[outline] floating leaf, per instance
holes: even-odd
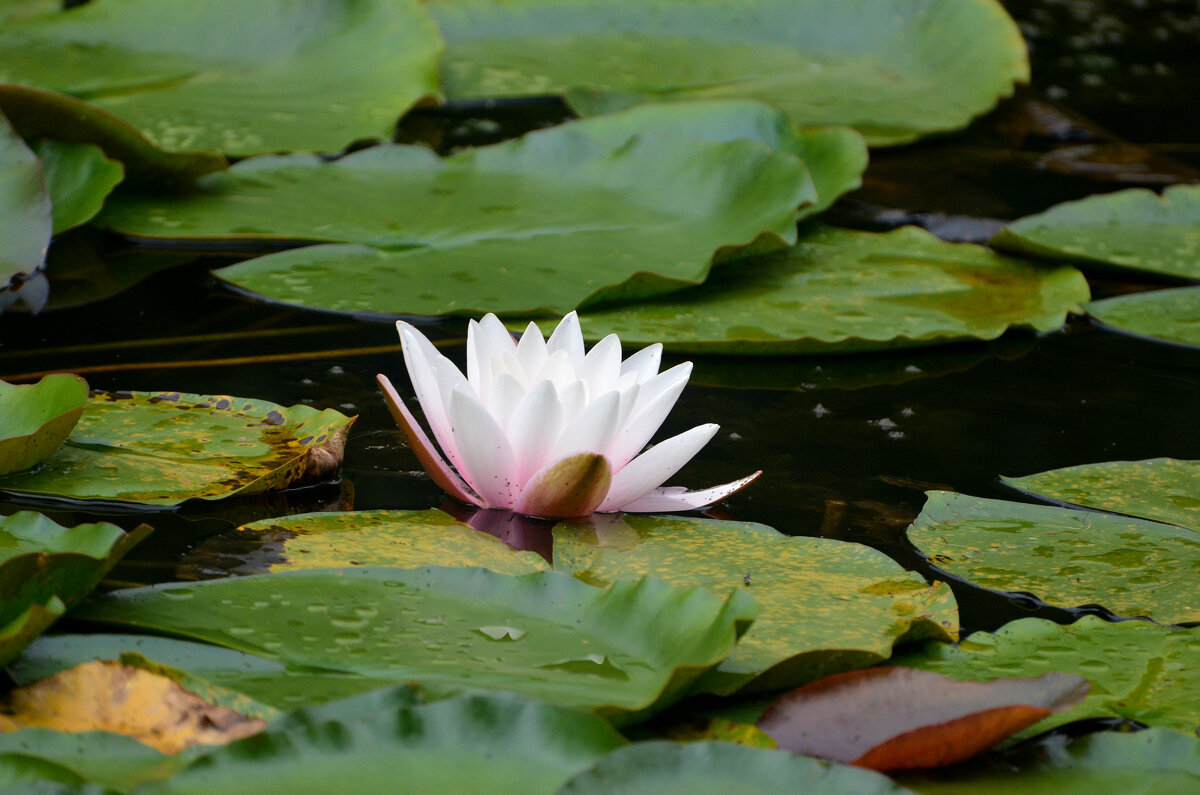
[[[1200,671],[1195,664],[1200,641],[1194,630],[1172,629],[1141,621],[1108,622],[1089,615],[1067,626],[1041,619],[1023,619],[1007,624],[995,633],[976,632],[958,645],[928,642],[907,653],[897,655],[889,664],[937,672],[960,680],[977,681],[1005,677],[1037,676],[1052,671],[1083,676],[1092,684],[1086,700],[1070,710],[1049,716],[1035,728],[1039,733],[1076,720],[1091,718],[1120,718],[1192,734],[1200,727]],[[1019,738],[1035,732],[1028,730],[1018,734]]]
[[[416,0],[316,0],[304,3],[216,0],[199,7],[187,0],[99,0],[64,12],[7,23],[0,32],[0,49],[5,55],[0,81],[40,87],[76,96],[127,119],[160,148],[171,150],[215,150],[241,156],[283,150],[339,150],[357,139],[387,136],[403,111],[436,92],[435,64],[442,46],[436,27],[425,9]]]
[[[83,732],[71,733],[35,728],[0,733],[0,770],[37,772],[40,767],[53,775],[65,771],[67,775],[53,780],[81,782],[88,781],[123,792],[146,781],[164,778],[190,761],[196,752],[186,750],[174,756],[168,756],[132,738],[107,732]]]
[[[928,502],[908,530],[908,538],[939,569],[980,587],[1008,593],[1028,593],[1049,604],[1067,608],[1099,604],[1120,616],[1146,616],[1162,623],[1200,622],[1200,594],[1192,585],[1200,575],[1200,535],[1196,531],[1162,523],[1092,512],[987,499],[937,491],[928,493]]]
[[[731,655],[704,684],[715,692],[729,692],[752,682],[755,690],[790,686],[839,671],[870,665],[887,658],[900,640],[930,637],[951,641],[957,634],[957,605],[946,584],[929,585],[919,574],[907,572],[885,555],[863,545],[829,539],[783,535],[764,525],[684,517],[620,515],[594,518],[591,524],[560,524],[555,528],[554,567],[591,583],[606,583],[650,574],[678,586],[701,586],[721,595],[736,587],[754,596],[763,610]]]
[[[202,640],[296,666],[307,666],[396,682],[413,681],[451,687],[488,687],[532,694],[559,704],[602,709],[615,716],[675,701],[695,678],[725,657],[758,608],[746,594],[737,591],[722,600],[700,589],[673,588],[649,578],[600,590],[553,571],[514,577],[482,569],[420,569],[361,568],[302,571],[123,590],[96,599],[73,614],[81,618]],[[497,639],[481,628],[504,625],[525,633]]]
[[[588,311],[579,316],[585,337],[593,341],[617,332],[625,345],[638,346],[661,340],[671,351],[693,353],[799,354],[856,351],[924,345],[969,338],[994,339],[1013,326],[1048,331],[1061,327],[1068,312],[1078,312],[1090,293],[1081,273],[1069,267],[1048,269],[998,255],[978,245],[946,243],[913,226],[882,234],[810,226],[794,248],[717,269],[704,285],[652,302]]]
[[[715,253],[754,244],[768,251],[794,239],[797,206],[818,198],[803,162],[752,140],[709,141],[698,130],[686,138],[644,128],[635,112],[611,119],[573,123],[441,159],[421,146],[380,146],[330,162],[304,155],[251,159],[199,181],[200,192],[173,197],[127,196],[108,203],[101,222],[123,233],[146,237],[193,240],[294,240],[336,243],[282,251],[221,269],[217,275],[238,287],[290,304],[335,311],[426,314],[551,311],[560,315],[580,304],[652,295],[704,281]],[[727,113],[721,111],[705,128],[718,138],[728,130]]]
[[[88,386],[80,376],[68,374],[54,374],[43,377],[37,384],[16,385],[0,381],[0,476],[29,468],[53,454],[61,445],[78,422],[88,398]]]
[[[40,309],[45,299],[37,300],[31,285],[23,297],[19,290],[21,279],[31,277],[43,265],[52,232],[52,210],[42,168],[37,157],[14,132],[7,121],[0,114],[0,289],[8,286],[9,294],[0,294],[0,310],[19,297],[33,310]]]
[[[353,420],[334,410],[321,411],[305,406],[282,407],[266,401],[225,396],[206,396],[183,393],[122,392],[96,395],[90,398],[81,420],[62,448],[35,471],[0,477],[0,490],[54,497],[174,505],[191,498],[217,499],[237,494],[253,494],[313,483],[331,477],[340,467],[346,433]]]
[[[1001,679],[984,682],[962,682],[940,674],[907,668],[883,667],[829,676],[787,693],[771,704],[759,719],[758,726],[777,740],[781,748],[808,756],[814,756],[881,771],[945,766],[963,761],[1053,713],[1063,711],[1081,702],[1088,692],[1088,682],[1081,677],[1054,673],[1027,679]]]
[[[81,100],[59,93],[31,87],[0,82],[0,107],[8,117],[16,131],[26,139],[45,138],[61,143],[88,144],[98,146],[107,158],[122,163],[129,181],[133,183],[172,184],[191,181],[200,176],[227,168],[228,164],[223,156],[210,152],[167,152],[155,146],[138,129],[116,115]]]
[[[992,240],[993,245],[1024,254],[1185,278],[1200,282],[1200,185],[1175,185],[1167,188],[1161,196],[1149,190],[1135,188],[1059,204],[1040,214],[1020,219],[1010,224]]]
[[[44,605],[36,602],[29,604],[25,610],[10,620],[7,624],[0,628],[0,662],[8,661],[17,656],[62,615],[67,609],[59,597],[51,596]]]
[[[106,731],[131,737],[164,753],[172,754],[192,745],[224,744],[259,731],[266,726],[265,721],[249,718],[225,707],[214,705],[183,689],[172,679],[115,662],[91,662],[83,664],[31,685],[12,691],[6,695],[0,720],[0,731],[11,731],[24,728],[45,728],[68,732]]]
[[[761,99],[784,109],[797,125],[844,124],[856,127],[874,145],[903,143],[932,132],[962,127],[1028,78],[1028,62],[1020,32],[998,4],[981,0],[927,0],[915,4],[874,0],[830,3],[816,0],[754,0],[742,3],[658,1],[650,3],[615,0],[521,0],[505,3],[457,0],[430,4],[448,44],[442,66],[445,91],[452,99],[560,94],[582,115],[610,112],[638,102],[741,98]]]
[[[1179,344],[1200,347],[1200,287],[1189,287],[1145,292],[1115,297],[1092,302],[1086,305],[1087,314],[1101,323],[1117,330],[1144,337]]]
[[[1023,477],[1001,477],[1002,482],[1007,486],[1046,500],[1077,505],[1200,530],[1200,461],[1158,458],[1140,461],[1115,461],[1062,468]]]
[[[34,145],[33,150],[41,159],[52,204],[54,235],[87,222],[98,213],[107,195],[123,178],[124,170],[120,163],[107,159],[101,149],[91,144],[80,144],[44,139]]]
[[[664,792],[688,793],[692,795],[726,795],[737,792],[741,795],[775,795],[782,792],[803,792],[815,795],[850,793],[857,795],[899,795],[910,792],[879,773],[830,763],[781,751],[758,749],[725,742],[677,743],[654,741],[637,743],[610,753],[566,783],[559,791],[560,795],[605,795],[616,792],[626,795],[657,795]]]
[[[1189,795],[1200,789],[1200,740],[1163,729],[1152,729],[1133,733],[1098,732],[1072,740],[1066,746],[1044,743],[1000,761],[923,776],[903,775],[901,781],[919,792],[928,794],[983,795],[1020,791],[1029,795],[1091,795],[1095,793],[1118,792],[1139,795]]]

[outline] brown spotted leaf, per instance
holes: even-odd
[[[211,704],[182,688],[170,678],[112,661],[94,661],[79,665],[28,686],[11,691],[0,706],[0,730],[9,731],[25,728],[45,728],[66,732],[107,731],[131,737],[164,753],[172,754],[194,745],[224,744],[258,732],[267,725],[264,720],[245,716],[225,707]]]
[[[783,749],[882,771],[944,766],[962,761],[1053,713],[1071,708],[1085,697],[1090,686],[1083,677],[1051,672],[1035,678],[966,682],[914,669],[896,667],[867,669],[827,677],[791,691],[772,703],[759,719],[757,726],[775,739]]]

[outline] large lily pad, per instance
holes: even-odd
[[[1047,731],[1056,726],[1087,718],[1122,718],[1193,735],[1200,726],[1200,671],[1194,663],[1200,642],[1194,630],[1172,629],[1141,621],[1108,622],[1089,615],[1068,626],[1041,619],[1022,619],[1008,624],[995,633],[974,633],[957,646],[931,641],[906,654],[897,655],[889,664],[932,670],[962,680],[979,681],[1005,677],[1035,676],[1054,671],[1079,675],[1089,680],[1092,688],[1083,702],[1070,710],[1049,716],[1037,725],[1036,731]]]
[[[554,567],[590,582],[607,583],[650,574],[678,586],[701,586],[720,594],[737,587],[754,596],[763,610],[734,651],[704,683],[707,689],[726,693],[748,684],[755,689],[770,689],[797,684],[832,673],[867,666],[887,658],[899,641],[929,637],[952,641],[957,635],[957,606],[949,587],[942,583],[929,584],[918,574],[906,571],[887,556],[867,546],[830,539],[783,535],[764,525],[682,517],[622,515],[610,518],[594,517],[591,524],[560,525],[555,529]]]
[[[1178,344],[1200,347],[1200,287],[1189,287],[1130,294],[1088,303],[1086,309],[1090,316],[1101,323],[1117,330],[1140,336]]]
[[[0,290],[7,286],[12,291],[14,277],[30,277],[43,265],[52,232],[52,209],[41,164],[36,156],[15,133],[7,121],[0,114]],[[35,298],[30,308],[40,309],[40,303]],[[0,310],[11,301],[0,300]],[[14,292],[10,294],[15,301],[20,292]]]
[[[41,778],[74,783],[91,782],[123,793],[146,781],[164,778],[187,763],[197,752],[185,751],[175,756],[168,756],[131,738],[107,732],[62,732],[45,729],[24,729],[17,731],[0,733],[0,764],[15,772],[24,770],[30,774],[42,773]]]
[[[417,0],[313,0],[309,2],[215,0],[200,6],[187,0],[97,0],[77,8],[8,23],[0,31],[0,48],[6,55],[0,67],[0,81],[35,86],[80,97],[131,122],[156,145],[166,150],[212,150],[241,155],[287,150],[338,150],[357,139],[387,136],[402,112],[436,91],[436,61],[442,45],[434,23]]]
[[[1120,792],[1129,795],[1189,795],[1200,789],[1200,740],[1164,729],[1151,729],[1134,733],[1098,732],[1071,740],[1068,745],[1041,743],[997,761],[981,761],[941,774],[900,776],[903,783],[920,793],[966,795],[1003,795],[1017,791],[1029,795],[1092,795],[1103,792]]]
[[[846,124],[858,128],[873,145],[904,143],[930,132],[959,128],[1012,92],[1013,83],[1028,80],[1028,62],[1020,32],[998,4],[985,0],[923,0],[919,2],[776,0],[682,2],[678,0],[521,0],[505,3],[454,0],[431,5],[448,44],[442,66],[445,91],[452,99],[561,94],[583,115],[609,112],[638,102],[741,98],[763,99],[784,109],[796,124]]]
[[[818,199],[803,161],[750,140],[712,141],[646,130],[635,114],[600,123],[578,122],[441,159],[421,146],[380,146],[329,163],[310,155],[256,158],[200,180],[200,191],[173,198],[128,196],[107,206],[101,222],[128,235],[197,241],[286,240],[342,243],[288,250],[221,269],[217,275],[238,287],[283,302],[325,310],[398,314],[565,312],[581,304],[651,295],[704,281],[715,253],[753,244],[768,250],[794,240],[797,205]],[[718,136],[729,126],[722,112],[711,122]]]
[[[44,377],[36,384],[16,385],[0,381],[0,476],[29,468],[55,452],[78,422],[88,398],[88,385],[81,377],[69,374],[54,374]]]
[[[1162,523],[1093,512],[978,498],[946,492],[930,492],[925,507],[907,531],[909,539],[942,571],[981,587],[1003,592],[1029,593],[1051,605],[1068,608],[1099,604],[1120,616],[1145,616],[1167,624],[1200,621],[1200,594],[1194,584],[1200,576],[1200,535],[1196,531]]]
[[[585,338],[593,341],[617,332],[623,343],[634,347],[660,341],[676,352],[779,354],[842,352],[925,345],[969,338],[991,340],[1015,326],[1047,331],[1061,327],[1068,312],[1079,312],[1090,294],[1082,274],[1070,267],[1045,268],[995,254],[980,246],[944,242],[913,226],[882,234],[809,226],[797,244],[788,250],[716,269],[706,284],[651,303],[630,304],[582,313],[580,319]]]
[[[1001,477],[1002,482],[1015,489],[1051,501],[1072,504],[1200,530],[1200,461],[1158,458],[1140,461],[1115,461],[1062,468],[1022,477]]]
[[[80,618],[202,640],[296,666],[306,666],[399,682],[413,681],[451,687],[487,687],[528,693],[562,705],[602,709],[616,718],[679,698],[695,678],[727,656],[757,608],[752,598],[737,590],[723,600],[700,589],[675,588],[649,578],[600,590],[553,571],[515,577],[482,569],[421,569],[362,568],[301,571],[183,584],[177,583],[115,592],[88,603],[73,614]]]
[[[664,792],[688,793],[692,795],[725,795],[735,792],[745,795],[772,795],[783,792],[801,792],[819,795],[850,793],[857,795],[899,795],[910,792],[877,772],[835,764],[782,751],[758,749],[722,742],[677,743],[656,741],[637,743],[607,754],[587,770],[576,775],[558,791],[563,795],[601,795],[617,792],[627,795],[657,795]]]
[[[34,144],[34,150],[41,160],[52,205],[54,235],[85,223],[98,213],[106,196],[123,178],[124,170],[120,163],[107,159],[100,148],[90,144],[79,144],[45,139]]]
[[[342,791],[350,781],[356,790],[367,792],[405,791],[424,792],[554,793],[564,781],[625,741],[606,722],[590,714],[503,694],[482,694],[364,714],[350,720],[312,722],[269,731],[208,754],[149,792],[172,793],[242,793],[252,779],[256,793],[294,795]]]
[[[1020,219],[1010,224],[991,241],[994,245],[1024,254],[1185,278],[1200,282],[1200,185],[1180,185],[1167,188],[1161,196],[1145,189],[1131,189],[1060,204],[1040,214]]]
[[[340,467],[346,432],[353,420],[332,409],[321,411],[305,406],[282,407],[266,401],[225,396],[204,396],[189,393],[101,393],[90,398],[78,425],[58,452],[33,471],[0,477],[0,491],[55,497],[164,505],[175,505],[192,498],[218,499],[237,494],[252,494],[309,484],[332,476]]]

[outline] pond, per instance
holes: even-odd
[[[689,359],[695,365],[691,382],[656,440],[714,421],[722,430],[672,481],[698,488],[764,470],[758,482],[705,512],[708,517],[765,524],[787,534],[864,543],[930,580],[948,579],[905,536],[931,490],[1042,505],[999,481],[1062,467],[1110,461],[1200,458],[1200,356],[1194,348],[1119,333],[1079,316],[1055,332],[1010,331],[999,339],[879,352],[806,356],[665,355],[664,367]],[[100,590],[226,575],[250,554],[237,526],[311,511],[460,509],[430,480],[402,440],[374,383],[384,372],[411,398],[399,341],[389,318],[302,310],[259,301],[213,278],[210,271],[245,258],[208,246],[166,253],[161,245],[140,246],[114,233],[81,227],[57,238],[50,252],[51,304],[37,316],[12,310],[0,315],[0,379],[25,383],[51,372],[81,373],[92,389],[244,396],[356,414],[338,481],[280,493],[185,504],[178,510],[131,509],[9,495],[0,504],[5,514],[33,507],[64,525],[103,520],[129,530],[144,522],[156,529],[107,574]],[[1130,187],[1162,188],[1200,178],[1200,108],[1192,90],[1200,78],[1200,9],[1188,2],[1105,3],[1010,0],[1004,4],[1031,46],[1033,82],[966,129],[897,148],[873,149],[862,187],[839,200],[822,219],[828,223],[875,232],[915,223],[948,240],[984,242],[1006,222],[1069,200]],[[567,112],[559,101],[464,102],[413,111],[400,125],[399,140],[428,143],[445,154],[558,123]],[[1023,594],[1005,595],[951,578],[963,636],[1034,616],[1066,624],[1088,614],[1113,618],[1103,607],[1058,608]],[[1094,299],[1179,284],[1167,277],[1087,270]],[[420,326],[460,367],[466,358],[464,319],[419,320]],[[94,630],[67,618],[54,631]]]

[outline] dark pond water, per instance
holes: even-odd
[[[697,359],[694,379],[662,433],[674,433],[701,422],[719,421],[723,431],[674,481],[699,487],[765,469],[761,481],[714,511],[712,515],[766,523],[786,533],[836,537],[871,544],[912,568],[928,571],[904,539],[904,528],[920,509],[925,489],[943,488],[986,497],[1019,498],[999,485],[998,478],[1078,463],[1163,456],[1200,458],[1200,352],[1115,335],[1077,319],[1063,332],[1042,337],[1013,334],[994,344],[967,344],[884,355],[798,359]],[[284,404],[307,403],[360,415],[348,442],[343,482],[267,498],[188,506],[176,513],[107,517],[125,526],[148,520],[159,530],[111,575],[110,584],[173,580],[177,562],[205,539],[253,519],[328,507],[427,509],[444,500],[400,441],[372,380],[380,371],[407,385],[392,325],[255,304],[211,283],[206,268],[229,261],[208,259],[156,273],[113,297],[27,316],[0,316],[0,377],[31,378],[42,371],[80,371],[94,388],[185,391],[259,397]],[[863,189],[836,206],[831,217],[839,223],[873,229],[915,221],[951,239],[984,239],[1002,220],[1033,212],[1065,199],[1136,185],[1154,187],[1200,179],[1200,106],[1193,90],[1200,80],[1200,4],[1193,2],[1012,2],[1007,3],[1033,44],[1035,84],[964,133],[875,156]],[[71,304],[112,279],[97,267],[153,268],[162,254],[143,256],[118,240],[83,232],[55,243],[56,300]],[[435,139],[443,149],[488,137],[469,108],[406,119],[401,137]],[[965,629],[989,629],[1023,615],[1064,616],[1029,602],[991,596],[958,586]],[[495,111],[501,130],[511,133],[555,120],[560,112],[552,103]],[[1150,283],[1109,278],[1092,281],[1098,296],[1152,287]],[[430,331],[449,338],[462,335],[463,323],[448,320]],[[77,521],[94,516],[64,506],[56,518]]]

